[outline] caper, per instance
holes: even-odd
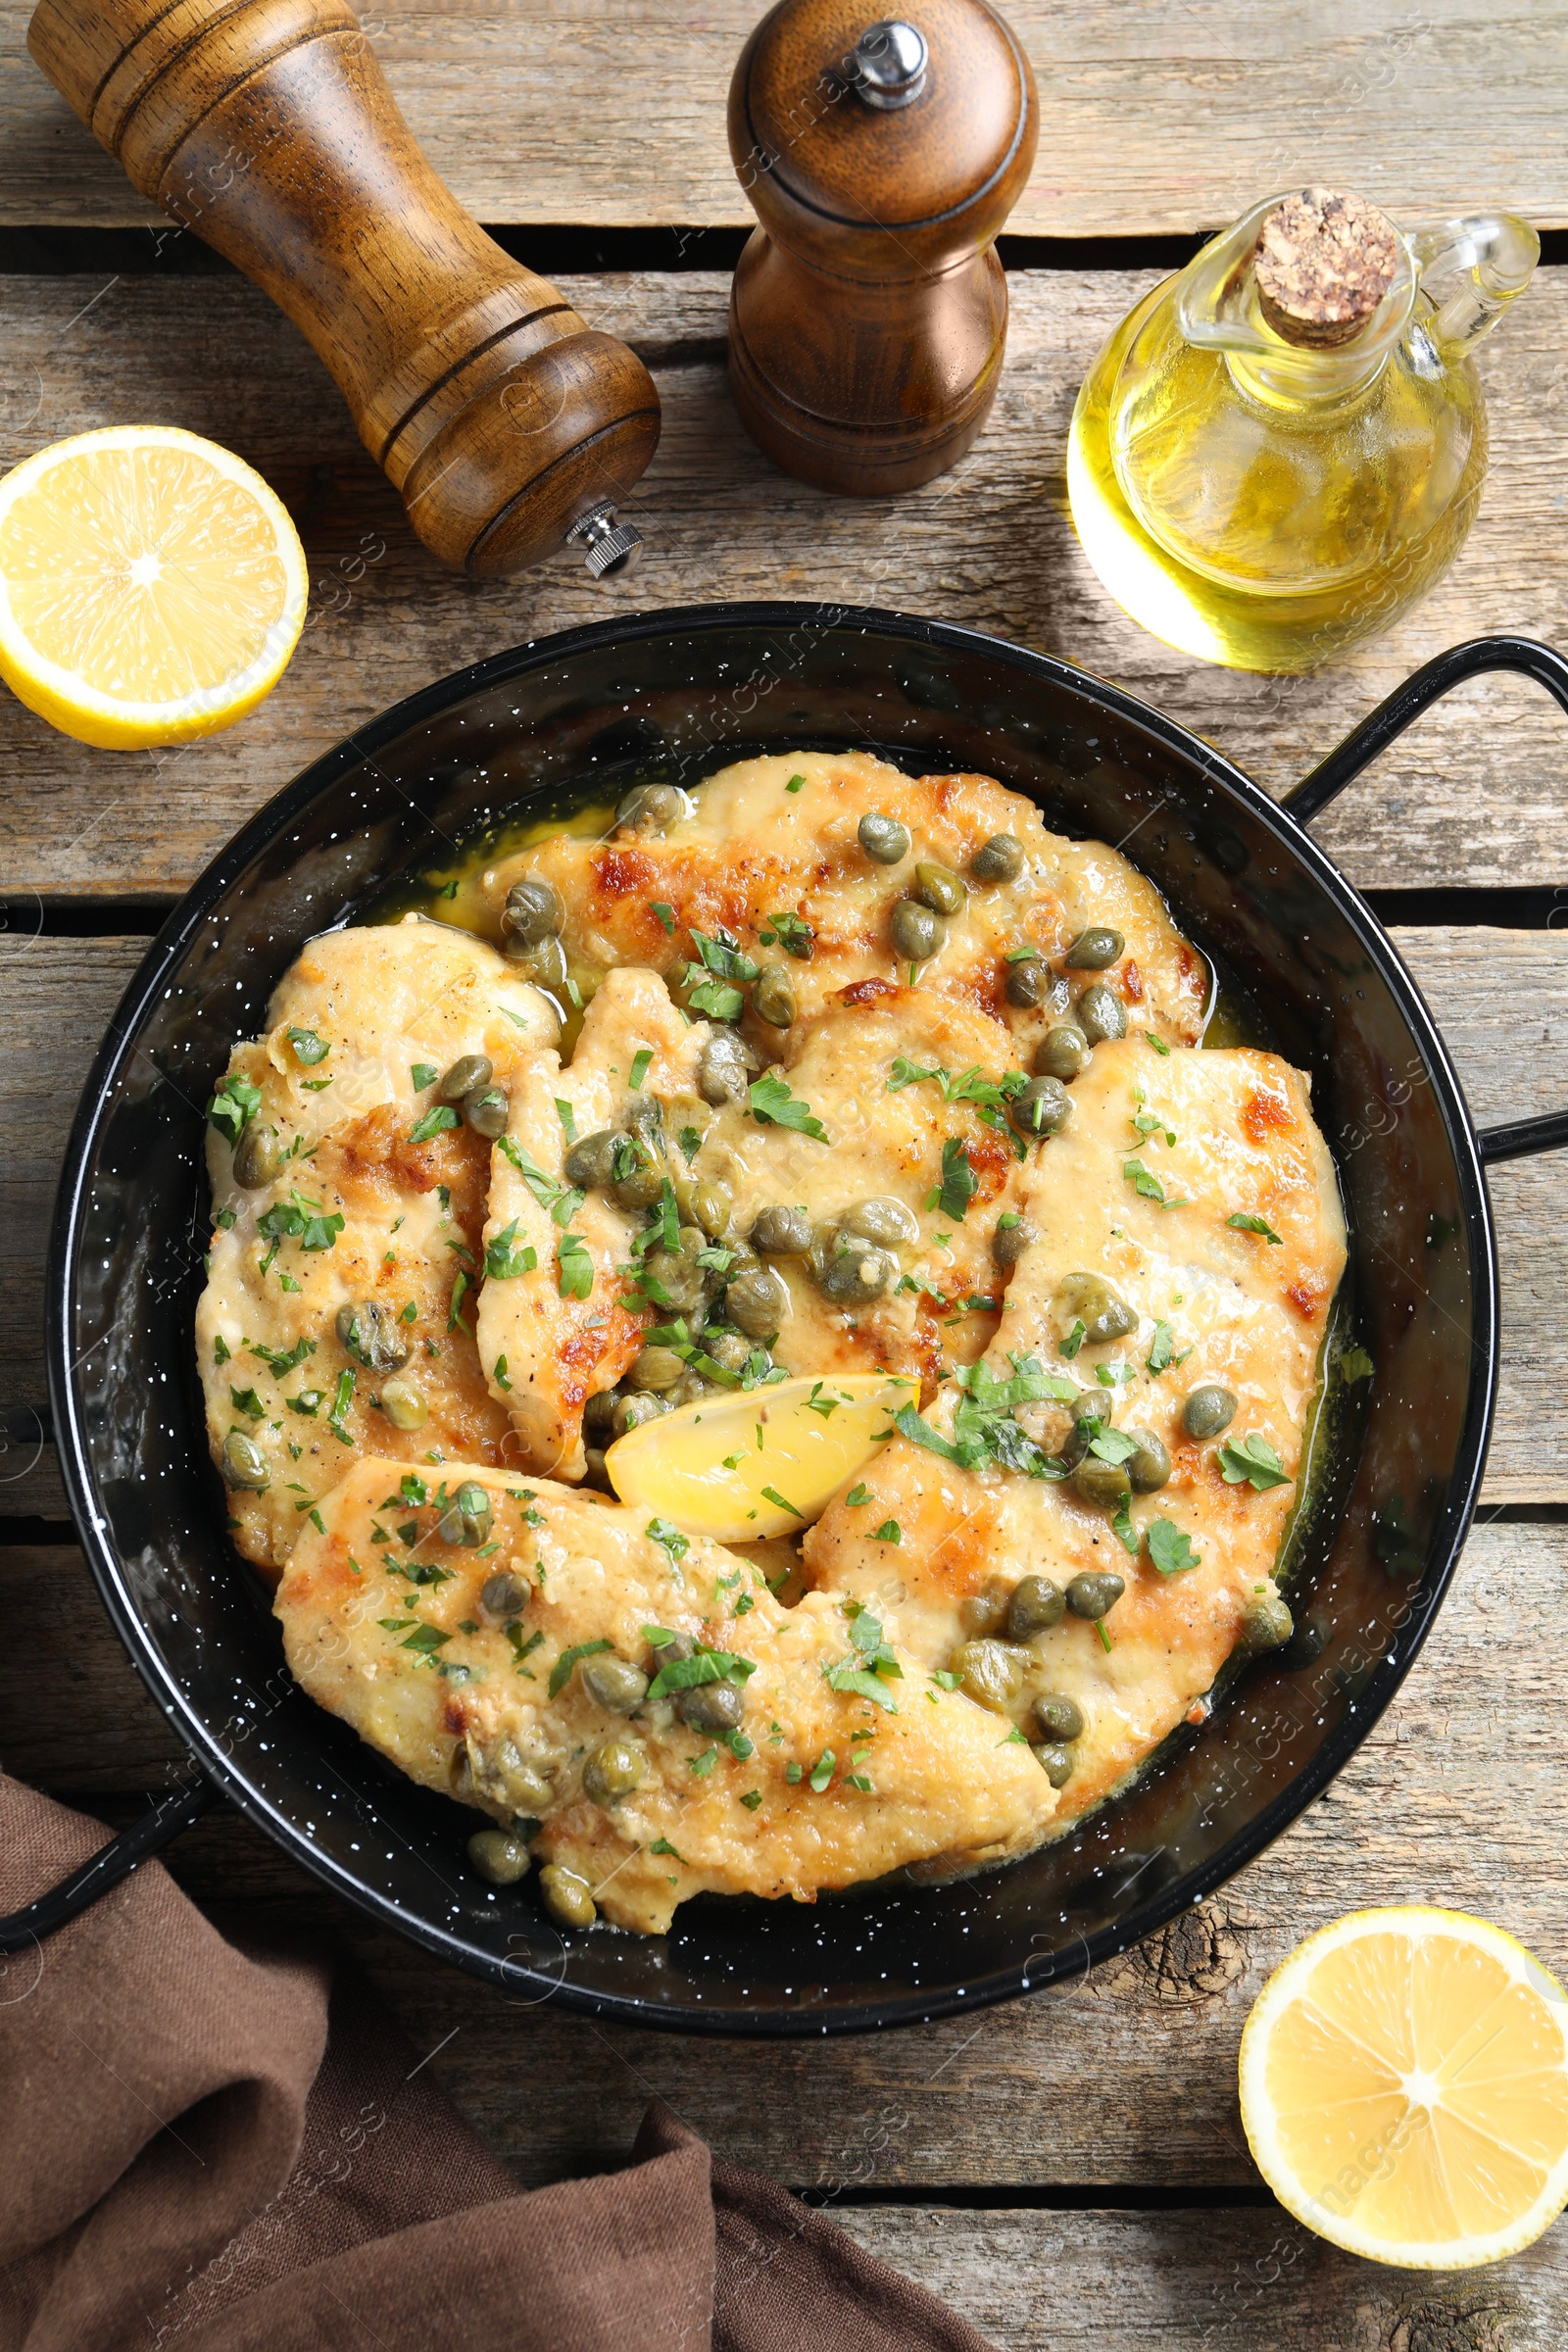
[[[649,835],[662,834],[670,826],[694,815],[695,806],[689,795],[680,788],[664,784],[651,784],[635,788],[622,799],[616,809],[616,824]]]
[[[875,810],[862,816],[858,827],[858,839],[862,850],[874,862],[886,866],[897,864],[909,853],[911,838],[907,828],[897,820]]]
[[[245,1127],[234,1150],[232,1163],[234,1181],[244,1189],[257,1190],[271,1182],[279,1173],[284,1162],[284,1148],[276,1129],[263,1125],[253,1118]]]
[[[789,1306],[789,1292],[779,1273],[761,1264],[745,1268],[729,1282],[725,1297],[725,1317],[748,1337],[760,1339],[769,1337],[779,1329]]]
[[[496,1886],[512,1885],[521,1880],[530,1869],[530,1858],[526,1842],[497,1827],[477,1831],[467,1839],[466,1851],[470,1863],[480,1876]]]
[[[743,1374],[755,1355],[760,1355],[763,1360],[760,1369],[766,1369],[766,1351],[737,1332],[719,1332],[704,1336],[703,1348],[708,1358],[722,1371],[738,1375]]]
[[[539,1872],[539,1886],[547,1908],[555,1919],[563,1925],[587,1929],[597,1917],[597,1908],[589,1883],[579,1874],[560,1864],[548,1863]]]
[[[672,1408],[677,1408],[700,1400],[712,1393],[712,1385],[694,1369],[688,1369],[680,1382],[666,1394],[666,1399]]]
[[[1125,1462],[1109,1462],[1091,1452],[1079,1462],[1073,1476],[1073,1486],[1080,1498],[1096,1507],[1114,1512],[1129,1499],[1131,1483]]]
[[[1254,1654],[1282,1646],[1290,1641],[1294,1632],[1294,1618],[1288,1605],[1276,1592],[1254,1599],[1244,1615],[1238,1639],[1238,1647],[1245,1654]]]
[[[459,1487],[436,1526],[435,1533],[437,1540],[447,1544],[476,1547],[488,1540],[493,1521],[493,1504],[486,1490],[474,1481],[466,1481]]]
[[[1087,989],[1076,1003],[1076,1024],[1092,1045],[1125,1037],[1127,1030],[1126,1010],[1121,999],[1107,983],[1100,982]]]
[[[704,1043],[698,1059],[698,1086],[704,1102],[716,1107],[729,1103],[743,1104],[747,1102],[749,1079],[759,1066],[758,1058],[735,1033],[721,1028],[713,1031]]]
[[[1007,1612],[1007,1630],[1011,1641],[1022,1642],[1061,1622],[1065,1606],[1064,1594],[1059,1587],[1042,1575],[1032,1574],[1023,1578],[1013,1591]]]
[[[225,1484],[230,1488],[260,1492],[269,1487],[270,1474],[261,1450],[253,1439],[237,1431],[231,1431],[224,1441],[221,1452],[221,1473]]]
[[[555,1803],[556,1793],[552,1777],[554,1767],[549,1761],[517,1755],[514,1749],[502,1777],[506,1796],[518,1812],[533,1816],[541,1816]]]
[[[1001,1580],[993,1578],[982,1590],[965,1596],[960,1605],[960,1617],[969,1633],[976,1636],[986,1636],[999,1632],[1008,1616],[1010,1601],[1009,1590]]]
[[[503,942],[504,949],[521,976],[540,987],[560,993],[565,991],[568,975],[568,963],[565,951],[559,937],[551,936],[527,946],[509,935]]]
[[[888,1197],[874,1197],[858,1202],[841,1212],[838,1221],[846,1234],[891,1249],[903,1244],[915,1244],[919,1238],[919,1224],[914,1212],[899,1200]]]
[[[1034,1705],[1035,1722],[1047,1740],[1066,1741],[1079,1739],[1085,1727],[1085,1718],[1080,1704],[1068,1693],[1049,1692],[1037,1696]]]
[[[680,1692],[674,1700],[675,1713],[688,1728],[710,1735],[731,1731],[741,1723],[745,1706],[743,1690],[731,1683],[718,1682],[695,1687]]]
[[[684,1375],[686,1367],[683,1358],[668,1347],[645,1346],[624,1376],[627,1385],[636,1391],[663,1392],[673,1387]]]
[[[603,1493],[613,1494],[613,1484],[609,1474],[605,1447],[585,1445],[584,1453],[584,1485]]]
[[[503,932],[526,946],[532,946],[546,938],[559,934],[564,921],[564,907],[560,894],[547,878],[537,873],[522,876],[510,888],[501,918]]]
[[[946,938],[945,925],[935,911],[912,900],[906,899],[895,902],[890,914],[890,935],[894,949],[901,959],[918,963],[928,960],[938,953]]]
[[[479,1614],[496,1624],[503,1624],[521,1615],[528,1605],[532,1592],[525,1579],[511,1570],[498,1570],[485,1579],[479,1594]]]
[[[760,1209],[752,1226],[750,1240],[756,1250],[768,1255],[793,1256],[804,1255],[810,1247],[812,1232],[810,1220],[804,1209],[775,1203]]]
[[[602,1442],[611,1430],[616,1397],[615,1391],[612,1389],[594,1392],[585,1401],[583,1412],[583,1425],[585,1431],[599,1436]]]
[[[443,1102],[458,1103],[470,1092],[487,1086],[493,1075],[493,1064],[489,1056],[479,1054],[464,1055],[453,1063],[442,1076],[438,1090],[439,1098]]]
[[[960,1644],[952,1655],[951,1670],[956,1673],[967,1695],[996,1712],[1004,1712],[1016,1700],[1022,1689],[1030,1658],[1025,1651],[1004,1642],[992,1639],[977,1639]]]
[[[1068,1583],[1065,1595],[1067,1608],[1082,1619],[1099,1620],[1108,1613],[1125,1590],[1124,1578],[1112,1572],[1081,1572]]]
[[[866,1242],[846,1238],[841,1242],[835,1237],[829,1239],[821,1254],[820,1268],[815,1277],[823,1297],[838,1304],[861,1305],[881,1298],[901,1274],[900,1262],[892,1253]]]
[[[1061,1788],[1072,1776],[1076,1760],[1071,1746],[1055,1741],[1043,1741],[1035,1744],[1032,1750],[1054,1788]]]
[[[709,1272],[697,1260],[709,1246],[707,1238],[696,1226],[682,1225],[678,1228],[678,1247],[673,1251],[663,1246],[648,1253],[644,1261],[646,1271],[661,1288],[652,1294],[674,1314],[689,1315],[703,1302],[709,1284]]]
[[[668,1640],[650,1652],[656,1670],[663,1665],[683,1662],[695,1655],[696,1643],[694,1638],[689,1634],[676,1630],[671,1633]]]
[[[1218,1384],[1206,1383],[1192,1391],[1185,1401],[1182,1414],[1183,1426],[1189,1437],[1200,1441],[1219,1436],[1231,1423],[1240,1405],[1235,1394]]]
[[[1169,1451],[1157,1435],[1143,1427],[1128,1428],[1125,1434],[1136,1443],[1137,1450],[1125,1460],[1125,1467],[1133,1492],[1139,1494],[1152,1494],[1162,1488],[1170,1478],[1172,1465]]]
[[[621,1114],[623,1129],[651,1152],[662,1149],[663,1119],[662,1106],[658,1099],[638,1092],[631,1095]]]
[[[1017,879],[1023,868],[1024,853],[1021,843],[1010,833],[1001,833],[992,837],[975,852],[969,861],[969,871],[975,880],[983,884],[1009,883]]]
[[[956,917],[963,911],[967,899],[967,889],[960,876],[951,868],[935,860],[919,860],[915,868],[916,887],[915,894],[919,901],[939,915],[949,918]]]
[[[613,1435],[618,1438],[674,1408],[667,1398],[649,1393],[616,1396],[612,1420]]]
[[[380,1392],[380,1402],[389,1421],[400,1431],[411,1432],[423,1426],[429,1418],[429,1406],[421,1390],[413,1381],[395,1376],[384,1384]]]
[[[604,1742],[588,1756],[583,1767],[582,1784],[584,1794],[596,1805],[611,1806],[632,1792],[646,1776],[647,1766],[646,1752],[637,1741],[624,1738],[615,1738]]]
[[[1102,970],[1115,963],[1124,953],[1125,941],[1121,932],[1107,926],[1091,926],[1079,934],[1069,945],[1062,956],[1063,967],[1072,970]]]
[[[1081,1321],[1085,1328],[1083,1345],[1098,1345],[1129,1335],[1137,1329],[1137,1314],[1102,1277],[1091,1273],[1076,1272],[1068,1274],[1057,1288],[1056,1302],[1068,1324]]]
[[[1070,1419],[1069,1433],[1059,1449],[1060,1458],[1071,1467],[1083,1459],[1094,1438],[1109,1425],[1111,1413],[1111,1398],[1109,1391],[1098,1390],[1083,1390],[1067,1406]]]
[[[1008,1268],[1015,1266],[1026,1250],[1040,1239],[1039,1230],[1027,1219],[1010,1212],[1004,1212],[992,1236],[991,1254],[998,1267]]]
[[[1017,1007],[1027,1009],[1037,1007],[1048,997],[1054,977],[1043,956],[1036,951],[1007,962],[1004,994],[1008,1003]]]
[[[615,1147],[621,1139],[613,1129],[594,1131],[569,1147],[564,1160],[564,1173],[569,1185],[584,1190],[607,1187],[611,1183]]]
[[[714,1181],[705,1181],[692,1188],[690,1196],[690,1213],[695,1223],[711,1239],[717,1239],[727,1233],[733,1214],[733,1199],[727,1187]]]
[[[335,1321],[336,1336],[346,1351],[365,1367],[375,1372],[394,1372],[409,1360],[410,1348],[394,1311],[377,1300],[346,1302],[338,1311]]]
[[[462,1099],[463,1115],[467,1126],[487,1140],[494,1140],[506,1133],[510,1110],[510,1099],[506,1089],[492,1085],[471,1091]]]
[[[1071,1104],[1061,1081],[1049,1075],[1031,1077],[1026,1087],[1009,1098],[1007,1104],[1007,1120],[1019,1136],[1030,1140],[1047,1137],[1059,1131],[1071,1114]]]
[[[651,1207],[662,1198],[663,1179],[660,1168],[652,1153],[635,1139],[622,1135],[617,1140],[617,1149],[612,1158],[609,1192],[616,1204],[631,1211]]]
[[[795,985],[789,973],[782,966],[766,965],[761,968],[752,990],[752,1005],[759,1018],[774,1027],[786,1028],[795,1020],[798,1008]]]
[[[1087,1037],[1074,1023],[1053,1026],[1037,1049],[1034,1059],[1034,1071],[1067,1083],[1079,1075],[1088,1059],[1091,1051]]]
[[[633,1663],[612,1653],[599,1655],[584,1663],[580,1670],[581,1686],[593,1702],[608,1711],[627,1715],[635,1711],[646,1697],[649,1682],[647,1675]]]

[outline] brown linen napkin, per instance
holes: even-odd
[[[974,2329],[766,2180],[721,2163],[660,2103],[649,2109],[627,2171],[523,2194],[429,2080],[415,2073],[416,2053],[358,1984],[300,1951],[243,1950],[222,1937],[153,1862],[57,1936],[0,1965],[0,2352],[990,2352]],[[0,1913],[22,1907],[105,1842],[103,1828],[0,1775]]]

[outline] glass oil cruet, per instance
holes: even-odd
[[[1078,395],[1070,435],[1068,478],[1074,524],[1102,582],[1131,615],[1165,643],[1221,664],[1261,671],[1302,671],[1379,633],[1425,594],[1460,551],[1478,505],[1489,459],[1485,402],[1470,353],[1530,279],[1541,252],[1536,232],[1513,216],[1469,217],[1409,236],[1362,198],[1310,187],[1265,200],[1132,309],[1102,349]]]

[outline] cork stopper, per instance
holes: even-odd
[[[1362,331],[1395,281],[1401,250],[1397,233],[1383,213],[1357,195],[1308,187],[1287,197],[1266,217],[1255,253],[1255,275],[1263,317],[1292,345],[1322,349],[1347,345]]]

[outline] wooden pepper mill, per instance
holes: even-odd
[[[588,327],[555,287],[513,261],[468,216],[429,167],[398,109],[358,21],[343,0],[41,0],[27,37],[35,61],[138,189],[255,278],[308,338],[343,391],[365,444],[400,492],[415,531],[440,559],[476,576],[504,573],[537,562],[566,538],[584,545],[595,576],[621,568],[639,538],[613,512],[653,457],[661,426],[659,394],[642,364],[622,342]]]
[[[785,469],[829,490],[861,496],[887,495],[922,484],[953,465],[976,439],[994,397],[1004,350],[1008,295],[994,242],[1029,175],[1039,135],[1032,68],[1014,35],[984,0],[912,0],[912,20],[866,23],[863,0],[780,0],[748,40],[731,82],[728,122],[732,159],[762,224],[748,241],[735,275],[730,312],[731,383],[742,417],[760,448]]]

